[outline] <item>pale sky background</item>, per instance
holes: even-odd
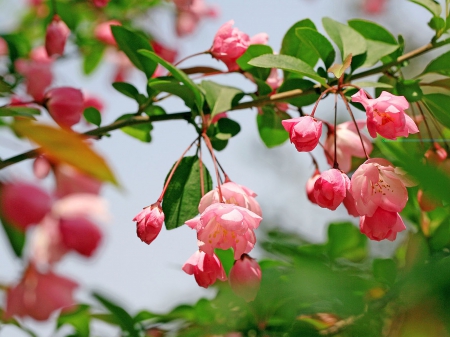
[[[197,286],[193,276],[186,275],[180,268],[197,249],[195,232],[186,226],[170,231],[162,230],[158,238],[149,247],[137,238],[133,218],[143,207],[155,202],[161,192],[165,176],[173,164],[196,135],[192,127],[182,120],[154,123],[151,144],[143,143],[115,130],[110,138],[105,138],[98,142],[96,149],[105,156],[125,189],[121,191],[111,186],[105,186],[101,193],[108,201],[113,219],[105,228],[104,241],[94,258],[87,260],[76,255],[68,255],[57,265],[57,271],[79,281],[83,289],[77,293],[78,298],[85,299],[88,290],[97,290],[110,295],[132,313],[142,309],[163,312],[181,303],[193,303],[202,296],[211,296],[214,292]],[[261,205],[264,219],[259,231],[260,235],[268,228],[278,225],[316,241],[325,240],[327,222],[333,220],[344,220],[350,218],[341,206],[335,213],[311,204],[306,198],[304,186],[314,169],[308,154],[297,152],[289,142],[275,149],[266,149],[259,137],[256,126],[256,109],[231,112],[229,117],[239,122],[242,130],[239,135],[230,141],[228,147],[217,155],[231,179],[254,190]],[[321,18],[327,16],[342,22],[351,18],[362,17],[361,0],[219,0],[207,2],[219,5],[221,15],[215,20],[204,20],[195,35],[182,39],[175,38],[171,13],[164,9],[153,12],[141,22],[168,45],[179,47],[181,57],[209,49],[218,28],[228,20],[234,19],[236,27],[251,36],[261,32],[269,33],[269,43],[275,51],[279,50],[284,33],[296,22],[305,18],[311,18],[322,33]],[[110,123],[123,113],[135,111],[135,102],[116,92],[108,83],[112,77],[112,65],[105,61],[91,77],[86,78],[81,75],[79,60],[60,61],[55,70],[55,86],[67,85],[82,88],[87,92],[102,97],[106,105],[103,124]],[[390,0],[385,15],[366,17],[371,20],[381,22],[395,34],[401,33],[407,41],[407,51],[429,42],[433,34],[426,24],[431,16],[427,11],[405,0]],[[21,277],[21,267],[12,254],[2,229],[0,232],[0,283],[9,283]],[[11,24],[11,11],[19,11],[25,5],[22,1],[0,0],[0,31]],[[0,156],[4,158],[27,149],[0,131]],[[253,89],[253,84],[239,75],[228,75],[209,79],[225,84],[237,86],[249,91]],[[25,175],[31,177],[31,160],[0,173],[7,177]],[[209,65],[225,69],[224,65],[205,55],[186,61],[183,66]],[[39,336],[51,336],[52,323],[38,323],[26,319],[25,324],[39,331]],[[175,99],[164,104],[167,112],[187,111],[183,103]],[[391,251],[396,243],[384,242],[372,244],[378,255]],[[326,117],[332,112],[332,102],[327,100],[319,105],[317,116]],[[0,337],[26,336],[13,328],[0,328]],[[143,91],[145,80],[137,71],[129,80]],[[98,335],[111,335],[111,331],[103,326],[96,326],[94,332]],[[321,168],[325,169],[322,150],[315,150],[316,157],[321,159]],[[341,106],[338,112],[346,116],[345,109]],[[252,255],[257,257],[261,254],[256,248]],[[410,27],[420,27],[418,31],[412,32]],[[207,160],[211,173],[213,168]]]

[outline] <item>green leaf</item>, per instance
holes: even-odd
[[[40,115],[40,110],[35,108],[24,107],[20,106],[10,106],[6,107],[0,107],[0,117],[12,116],[17,117],[24,117],[26,118],[35,120],[35,115]]]
[[[450,129],[450,114],[448,113],[448,109],[450,106],[450,96],[443,94],[437,93],[424,95],[423,94],[422,101],[437,120],[446,127]]]
[[[335,64],[328,69],[328,72],[330,72],[334,74],[337,79],[340,79],[344,74],[345,70],[349,68],[351,64],[352,60],[352,56],[353,55],[349,54],[344,61],[343,64]]]
[[[187,156],[182,159],[171,179],[163,199],[162,208],[165,215],[165,225],[168,230],[177,228],[184,224],[185,221],[195,217],[198,213],[198,205],[202,196],[201,191],[200,179],[199,158],[196,156]],[[212,181],[209,172],[203,163],[203,171],[205,193],[212,189]]]
[[[307,28],[315,31],[317,30],[313,22],[309,19],[305,19],[298,22],[291,26],[284,36],[282,41],[282,45],[280,50],[280,54],[285,55],[289,55],[301,60],[312,67],[314,67],[318,60],[319,56],[309,43],[306,43],[297,36],[296,31],[299,28]]]
[[[0,94],[11,94],[12,92],[12,86],[4,80],[2,76],[0,76]],[[4,96],[2,95],[0,95],[0,96]]]
[[[124,82],[115,82],[113,83],[112,84],[113,88],[124,95],[133,99],[136,100],[140,94],[137,88],[132,85],[132,84]]]
[[[435,250],[440,250],[442,249],[450,243],[450,223],[448,217],[445,222],[441,223],[437,229],[435,230],[430,239],[430,247],[434,249]]]
[[[93,297],[97,299],[114,317],[117,323],[123,330],[128,332],[130,336],[135,337],[139,337],[139,333],[134,327],[134,321],[131,315],[121,307],[98,293],[93,293]]]
[[[201,86],[204,90],[206,99],[211,111],[211,118],[220,113],[228,111],[232,108],[232,104],[234,97],[238,94],[243,93],[240,89],[219,84],[212,81],[202,81]]]
[[[445,31],[446,25],[446,20],[440,17],[432,17],[428,24],[428,26],[432,29],[436,31],[436,32],[439,36]]]
[[[76,332],[77,337],[90,337],[90,314],[89,312],[90,306],[81,304],[76,307],[76,309],[68,311],[61,311],[60,315],[57,321],[57,329],[64,325],[68,324],[73,326]]]
[[[150,122],[148,123],[138,124],[130,126],[122,127],[120,130],[129,135],[143,142],[147,142],[147,143],[151,142],[151,137],[150,133],[153,128],[152,124]],[[115,121],[130,119],[129,118],[136,116],[133,114],[125,114],[121,116]]]
[[[101,59],[102,60],[105,49],[104,45],[100,43],[96,43],[91,45],[83,47],[83,55],[84,53],[83,62],[83,70],[84,74],[88,75],[92,73],[97,67],[100,63]]]
[[[26,233],[18,229],[14,226],[8,223],[7,223],[5,219],[1,218],[0,220],[9,242],[13,251],[18,258],[22,257],[23,249],[25,245],[26,239]]]
[[[139,53],[145,57],[150,59],[160,64],[164,67],[170,72],[172,76],[181,82],[189,88],[193,92],[194,96],[194,100],[196,104],[198,111],[202,111],[203,107],[204,99],[202,93],[194,82],[182,71],[177,68],[154,53],[146,50],[140,50]]]
[[[270,69],[265,69],[257,68],[248,64],[250,60],[258,56],[266,54],[273,54],[273,51],[271,47],[266,45],[250,45],[243,55],[238,58],[236,62],[243,71],[250,72],[253,76],[263,80],[266,80],[270,73]]]
[[[218,120],[217,124],[217,128],[218,132],[215,136],[220,139],[225,140],[235,136],[239,133],[241,129],[239,124],[236,122],[228,118],[222,118]],[[225,138],[222,136],[222,139],[219,135],[226,135],[225,136]]]
[[[344,59],[351,53],[354,57],[365,53],[367,49],[366,40],[362,35],[352,28],[344,24],[338,22],[330,18],[323,18],[322,21],[324,28],[329,36],[335,42],[339,49],[341,53],[341,58]]]
[[[327,241],[328,253],[332,259],[345,258],[351,261],[356,262],[363,260],[367,255],[367,237],[361,234],[358,228],[356,228],[351,222],[344,222],[340,223],[332,223],[328,228],[328,243]]]
[[[157,66],[156,60],[151,61],[138,52],[138,50],[144,50],[152,52],[153,50],[148,39],[133,31],[127,29],[121,26],[112,25],[111,30],[120,50],[124,52],[130,60],[135,66],[146,74],[147,78],[150,78],[153,74]]]
[[[450,78],[444,78],[446,79],[437,80],[432,82],[426,83],[421,83],[421,86],[425,86],[436,87],[442,88],[450,91]]]
[[[400,80],[397,82],[397,86],[396,88],[399,96],[400,95],[405,96],[406,100],[411,103],[414,102],[420,101],[423,97],[423,93],[420,87],[420,80]]]
[[[176,80],[172,78],[163,79],[159,78],[151,79],[148,84],[149,87],[155,90],[169,93],[176,96],[180,98],[184,101],[185,105],[191,109],[195,107],[194,97],[193,97],[191,89],[185,85],[181,84]]]
[[[275,110],[274,106],[267,105],[261,108],[257,115],[257,123],[259,134],[265,145],[270,148],[280,145],[285,142],[289,138],[289,134],[282,125],[282,120],[288,119],[292,118],[285,111]]]
[[[441,15],[442,10],[441,5],[437,2],[433,0],[408,0],[419,5],[423,7],[429,11],[433,16],[438,17]]]
[[[83,114],[85,119],[90,123],[91,123],[97,126],[100,126],[102,121],[101,114],[96,108],[92,107],[89,107],[85,109]]]
[[[395,282],[397,274],[397,267],[395,262],[391,259],[375,259],[373,262],[373,272],[374,276],[377,281],[391,285]]]
[[[393,86],[391,84],[379,82],[367,81],[361,81],[357,82],[351,82],[355,85],[359,87],[369,87],[380,88],[384,88],[388,89],[389,88],[393,88]]]
[[[327,38],[317,31],[317,30],[309,28],[297,28],[296,33],[297,37],[306,45],[317,53],[317,54],[324,63],[325,67],[327,69],[331,66],[335,59],[335,51],[332,45]]]
[[[278,90],[278,93],[299,89],[303,91],[306,91],[314,88],[315,83],[308,80],[301,79],[297,78],[291,78],[284,81]],[[305,94],[298,97],[292,98],[286,101],[287,102],[298,107],[303,107],[315,103],[319,97],[319,94],[315,91],[309,94]]]
[[[151,105],[147,107],[144,112],[149,116],[166,115],[166,111],[161,107],[156,105]]]
[[[217,249],[215,249],[215,254],[218,256],[227,275],[228,277],[230,271],[233,266],[235,261],[234,258],[234,254],[232,249],[231,248],[227,250]]]
[[[349,26],[355,30],[362,35],[365,39],[375,41],[383,42],[390,45],[398,45],[398,43],[394,36],[386,29],[378,24],[367,20],[359,19],[353,19],[348,21]]]
[[[285,55],[270,55],[266,54],[268,55],[263,55],[251,60],[249,64],[259,67],[266,68],[279,68],[291,72],[304,76],[308,77],[315,80],[323,85],[326,85],[326,79],[318,75],[311,66],[304,62],[291,56]]]
[[[450,76],[450,51],[448,51],[430,62],[422,73],[421,75],[423,75],[429,73],[435,73]]]

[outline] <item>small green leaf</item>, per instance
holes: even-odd
[[[429,73],[436,73],[448,76],[450,76],[450,51],[448,51],[430,62],[422,73],[421,75]]]
[[[162,107],[155,105],[151,105],[147,107],[144,112],[149,116],[165,115],[166,113],[166,112]]]
[[[57,327],[59,328],[66,324],[73,326],[76,332],[77,337],[90,337],[90,319],[91,319],[89,311],[90,307],[87,305],[80,304],[73,310],[66,311],[62,311],[59,316],[57,322]]]
[[[0,94],[10,94],[12,93],[12,88],[10,84],[5,81],[4,80],[2,76],[0,76]],[[3,95],[0,95],[1,96]]]
[[[352,56],[353,55],[349,54],[344,61],[343,64],[335,64],[328,69],[328,72],[330,72],[334,74],[337,79],[340,79],[344,74],[345,70],[349,68],[352,60]]]
[[[291,78],[284,81],[278,90],[278,93],[299,89],[303,91],[306,91],[314,88],[315,83],[308,80],[301,79],[297,78]],[[315,103],[319,97],[319,94],[314,91],[309,94],[305,94],[298,97],[287,100],[287,102],[298,107],[303,107]]]
[[[405,96],[406,100],[411,103],[412,102],[416,102],[421,100],[423,96],[423,93],[420,87],[420,80],[399,80],[397,83],[397,91],[399,95]]]
[[[335,59],[335,51],[332,45],[327,38],[318,32],[314,29],[308,28],[297,28],[296,33],[297,37],[304,43],[314,50],[324,63],[325,67],[328,68],[331,66]]]
[[[233,120],[232,120],[228,118],[222,118],[218,120],[217,124],[218,134],[223,134],[230,135],[229,139],[230,138],[235,136],[239,133],[241,129],[239,124]]]
[[[304,62],[298,59],[291,56],[285,55],[270,55],[266,54],[253,59],[248,63],[257,67],[268,68],[278,68],[304,76],[308,77],[315,80],[323,85],[326,85],[326,79],[318,75],[311,66]]]
[[[395,262],[391,259],[375,259],[373,262],[373,272],[374,276],[377,281],[391,285],[395,282],[397,274],[397,267]]]
[[[119,49],[123,51],[135,66],[146,74],[147,78],[150,78],[153,74],[157,66],[157,61],[153,60],[153,62],[148,59],[138,52],[138,50],[144,50],[152,52],[153,50],[148,39],[138,33],[120,26],[111,25],[111,30],[118,45]]]
[[[288,119],[292,118],[285,111],[275,110],[274,106],[267,105],[262,107],[260,111],[257,115],[257,123],[259,134],[265,145],[270,148],[280,145],[285,142],[289,138],[289,134],[282,125],[282,120]]]
[[[419,5],[423,7],[429,11],[433,16],[438,17],[441,15],[442,10],[441,5],[437,2],[433,0],[408,0]]]
[[[94,43],[94,44],[87,46],[83,46],[83,71],[85,75],[88,75],[92,73],[97,67],[100,63],[101,59],[102,60],[105,49],[105,45],[98,43]]]
[[[181,82],[189,88],[193,92],[194,96],[194,100],[196,104],[198,111],[202,111],[203,107],[204,99],[202,93],[194,82],[182,71],[177,68],[154,53],[150,51],[146,50],[140,50],[139,53],[145,57],[150,59],[160,64],[168,70],[174,78]]]
[[[448,112],[450,105],[450,96],[443,94],[437,93],[424,95],[423,94],[422,101],[437,120],[446,127],[450,129],[450,115]]]
[[[7,237],[13,251],[18,258],[22,257],[23,249],[25,245],[26,239],[26,234],[22,231],[18,229],[14,226],[6,222],[6,220],[2,218],[0,218],[0,220],[2,224]]]
[[[92,107],[89,107],[85,109],[83,114],[85,119],[90,123],[91,123],[97,126],[100,126],[102,121],[101,114],[96,108]]]
[[[352,84],[356,85],[356,86],[364,88],[365,87],[384,88],[388,89],[389,88],[393,88],[393,86],[391,84],[379,82],[367,81],[360,81],[358,82],[352,82]]]
[[[206,100],[210,108],[211,112],[211,118],[220,113],[228,111],[232,108],[232,104],[234,97],[238,94],[243,93],[240,89],[219,84],[212,81],[202,81],[201,86],[205,92]]]
[[[258,56],[266,54],[273,54],[273,51],[271,47],[266,45],[250,45],[243,55],[239,58],[238,58],[236,62],[243,71],[250,72],[253,76],[263,80],[266,80],[270,73],[270,69],[265,69],[257,68],[248,64],[250,60]]]
[[[367,237],[361,234],[358,228],[356,228],[351,222],[345,222],[341,223],[332,223],[328,228],[328,241],[327,243],[329,256],[334,259],[341,258],[345,258],[351,261],[356,262],[360,261],[367,256]]]
[[[421,86],[426,86],[442,88],[450,91],[450,78],[444,78],[446,79],[437,80],[432,82],[426,83],[421,83]]]
[[[437,32],[439,35],[445,30],[446,26],[446,20],[440,17],[432,17],[428,24],[429,27]]]
[[[168,230],[177,228],[184,224],[188,220],[195,217],[198,213],[198,205],[202,196],[201,193],[199,158],[196,156],[188,156],[183,158],[175,171],[169,184],[163,199],[162,208],[165,215],[165,225]],[[205,193],[212,189],[212,181],[209,172],[203,163],[203,171]]]
[[[124,82],[115,82],[111,84],[114,88],[116,90],[124,95],[133,99],[136,101],[140,93],[137,88],[132,85],[132,84]]]
[[[188,87],[186,85],[180,84],[180,82],[172,78],[164,78],[166,79],[159,78],[154,79],[149,79],[148,86],[154,90],[165,92],[169,93],[176,96],[180,98],[184,101],[185,105],[191,109],[193,109],[195,106],[194,98],[192,94],[192,90]]]
[[[35,115],[40,115],[40,110],[35,108],[24,107],[20,106],[10,106],[6,107],[0,107],[0,117],[12,116],[17,117],[24,117],[26,118],[35,120]]]
[[[227,275],[228,277],[230,271],[233,266],[235,261],[234,258],[234,254],[232,249],[231,248],[227,250],[217,249],[215,249],[215,254],[218,256]]]
[[[151,137],[150,133],[153,128],[152,124],[150,122],[148,123],[138,124],[130,126],[122,127],[121,130],[122,131],[127,134],[143,142],[147,142],[147,143],[151,142]],[[121,116],[115,121],[130,119],[129,118],[136,116],[133,114],[125,114]]]

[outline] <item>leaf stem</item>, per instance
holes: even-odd
[[[339,95],[335,94],[335,98],[334,111],[335,112],[334,117],[334,131],[333,129],[334,137],[334,159],[333,168],[335,169],[339,169],[339,165],[337,161],[337,100],[338,96]]]
[[[217,161],[215,157],[213,148],[209,138],[208,137],[205,133],[202,133],[202,136],[209,151],[213,160],[213,162],[215,170],[217,183],[218,187],[219,197],[220,202],[223,202],[223,200],[221,188],[221,182],[218,168]]]

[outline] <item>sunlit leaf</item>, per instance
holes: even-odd
[[[315,31],[317,31],[316,27],[313,22],[309,19],[305,19],[295,23],[295,24],[291,26],[284,36],[282,41],[282,45],[280,50],[280,54],[285,55],[289,55],[301,60],[306,63],[312,67],[314,67],[318,60],[319,56],[316,52],[315,48],[308,43],[299,38],[296,32],[298,28],[306,28]],[[323,42],[319,40],[318,43]]]
[[[100,126],[102,121],[101,114],[96,108],[92,107],[89,107],[84,110],[83,115],[86,120],[87,121],[97,126]]]
[[[147,143],[151,142],[151,137],[150,133],[153,128],[153,127],[151,123],[141,123],[143,124],[139,124],[128,126],[122,127],[121,130],[122,131],[127,134],[143,142],[147,142]],[[129,119],[135,116],[134,114],[125,114],[121,116],[116,120],[116,121]]]
[[[202,81],[201,85],[205,92],[206,100],[211,110],[211,118],[218,114],[224,112],[228,111],[232,106],[233,98],[238,94],[243,92],[240,89],[232,87],[219,84],[212,81]]]
[[[328,68],[331,66],[335,58],[335,53],[334,49],[332,45],[327,38],[318,32],[314,29],[308,28],[296,28],[296,34],[299,39],[313,50],[315,50],[317,54],[324,63],[325,67]]]
[[[423,94],[422,101],[437,120],[441,123],[448,128],[450,128],[450,115],[448,112],[450,105],[450,96],[444,94],[436,93],[424,95]]]
[[[423,74],[432,73],[436,73],[444,75],[450,76],[450,51],[447,52],[439,56],[430,62],[422,73],[423,76]]]
[[[437,2],[433,0],[408,0],[419,5],[423,7],[429,11],[433,16],[438,17],[441,15],[442,10],[441,5]]]
[[[18,117],[22,117],[35,120],[35,115],[40,115],[40,110],[35,108],[26,107],[18,106],[9,106],[7,107],[0,107],[0,116],[2,117],[11,116]]]
[[[286,112],[277,110],[272,106],[265,106],[261,108],[261,111],[257,115],[257,123],[259,134],[265,145],[270,148],[280,145],[285,142],[289,138],[289,134],[282,125],[282,120],[288,119],[292,118]]]

